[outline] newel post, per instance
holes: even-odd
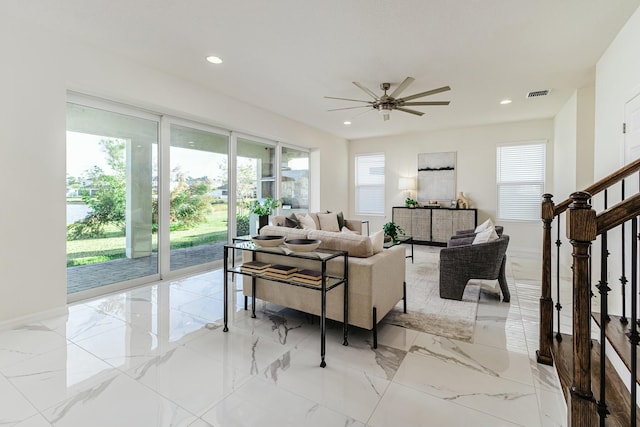
[[[567,218],[567,236],[573,247],[573,382],[570,390],[569,421],[571,426],[590,426],[595,425],[594,415],[596,412],[593,407],[595,403],[591,387],[591,292],[589,280],[589,249],[597,234],[596,213],[588,202],[591,196],[588,192],[575,192],[570,196],[573,201],[569,208]]]
[[[537,357],[537,362],[549,365],[553,364],[551,352],[551,344],[553,337],[553,303],[551,295],[551,249],[552,245],[551,236],[551,226],[554,216],[554,203],[552,200],[552,195],[547,193],[543,195],[543,200],[541,210],[541,216],[543,224],[542,259],[542,270],[541,293],[539,304],[540,315],[539,332],[539,348],[536,353]]]

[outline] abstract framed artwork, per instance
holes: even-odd
[[[437,153],[418,153],[418,187],[417,198],[420,203],[428,203],[435,200],[442,205],[448,207],[451,201],[456,199],[456,152],[441,152]]]

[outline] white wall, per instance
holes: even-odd
[[[64,309],[66,301],[65,156],[65,107],[67,90],[72,90],[146,108],[159,113],[172,114],[239,131],[314,149],[311,161],[320,168],[312,174],[312,184],[321,193],[311,201],[319,208],[338,209],[348,205],[348,191],[335,191],[343,188],[348,179],[348,142],[302,124],[215,93],[191,83],[86,45],[81,40],[71,40],[32,26],[18,17],[1,14],[0,19],[0,49],[3,53],[3,65],[0,69],[0,81],[3,85],[1,108],[2,122],[0,129],[0,177],[3,183],[3,200],[0,219],[3,228],[0,249],[0,322],[22,318],[47,311]]]
[[[548,140],[548,148],[547,182],[552,183],[553,119],[548,119],[448,130],[430,133],[411,134],[351,141],[349,153],[352,165],[355,154],[364,153],[384,152],[386,185],[385,198],[385,217],[361,217],[370,220],[371,230],[379,230],[385,222],[390,221],[392,206],[404,206],[405,193],[398,190],[398,177],[403,176],[417,176],[417,153],[457,151],[457,192],[462,191],[472,200],[472,207],[478,208],[478,223],[490,218],[495,221],[496,215],[496,144],[503,143],[536,140]],[[541,221],[501,223],[505,226],[505,233],[511,235],[510,251],[541,252]],[[351,197],[351,213],[355,212],[354,197]],[[355,185],[351,177],[351,189]]]
[[[631,17],[605,52],[596,65],[595,106],[594,176],[596,180],[608,175],[624,165],[624,138],[622,131],[625,104],[640,92],[640,48],[638,44],[640,37],[640,8]],[[619,234],[617,231],[608,236],[609,264],[610,269],[609,286],[614,290],[609,300],[614,313],[619,309],[620,303],[618,278],[621,274],[621,247]],[[594,269],[594,277],[599,277],[598,262]],[[594,255],[599,255],[599,243],[595,248]],[[602,201],[598,200],[595,204],[601,210]],[[631,264],[627,261],[627,268]]]
[[[554,159],[554,182],[550,192],[554,195],[554,202],[558,203],[567,198],[570,194],[576,190],[576,151],[577,129],[577,91],[575,91],[555,117],[554,120],[554,135],[555,141],[553,153]]]

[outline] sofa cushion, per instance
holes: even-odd
[[[479,225],[475,228],[474,232],[477,233],[484,231],[491,228],[492,230],[494,227],[494,225],[490,218],[486,220],[486,221]]]
[[[384,240],[384,231],[382,230],[378,230],[380,231],[376,232],[370,236],[370,241],[371,239],[373,252],[375,254],[380,252],[383,250]]]
[[[260,235],[273,236],[284,236],[288,239],[306,239],[308,234],[309,230],[292,228],[277,226],[268,225],[263,227],[260,231]]]
[[[498,239],[498,236],[494,228],[495,227],[490,227],[490,228],[483,231],[477,233],[472,243],[473,245],[477,244],[486,243]]]
[[[296,214],[292,214],[284,218],[284,226],[290,228],[296,228],[301,229],[302,227],[299,221],[295,215]]]
[[[354,257],[364,258],[372,256],[374,254],[371,240],[368,236],[364,236],[353,234],[331,232],[323,230],[311,230],[308,234],[308,238],[321,240],[320,248],[334,250],[346,251],[349,256]]]
[[[311,216],[309,215],[296,215],[300,222],[300,224],[303,229],[310,230],[314,230],[318,229],[315,222]]]
[[[335,232],[339,232],[340,230],[337,214],[335,213],[318,213],[318,217],[320,224],[320,229],[323,230]]]

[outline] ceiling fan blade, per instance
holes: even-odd
[[[405,102],[401,104],[404,106],[427,106],[432,105],[430,106],[437,105],[449,105],[451,101],[432,101],[428,102]]]
[[[366,105],[368,106],[359,106],[349,107],[326,110],[329,111],[336,111],[345,110],[361,108],[369,108],[370,106]]]
[[[412,83],[413,83],[415,79],[411,77],[406,77],[404,81],[389,95],[392,98],[397,98],[400,94],[403,91]]]
[[[371,108],[367,110],[359,113],[353,116],[352,115],[352,119],[353,119],[371,111],[375,109],[373,108]]]
[[[332,99],[349,101],[360,102],[371,103],[371,101],[367,101],[354,99],[345,98],[333,97],[325,96],[324,98],[328,99]]]
[[[400,98],[404,101],[407,101],[418,98],[443,92],[448,91],[451,89],[449,86],[444,86],[446,87],[443,87],[419,93],[402,98]]]
[[[352,83],[371,96],[373,99],[378,100],[379,100],[379,97],[373,92],[358,82],[353,81]]]
[[[424,115],[424,113],[422,112],[410,109],[403,108],[397,107],[396,110],[420,116]]]

